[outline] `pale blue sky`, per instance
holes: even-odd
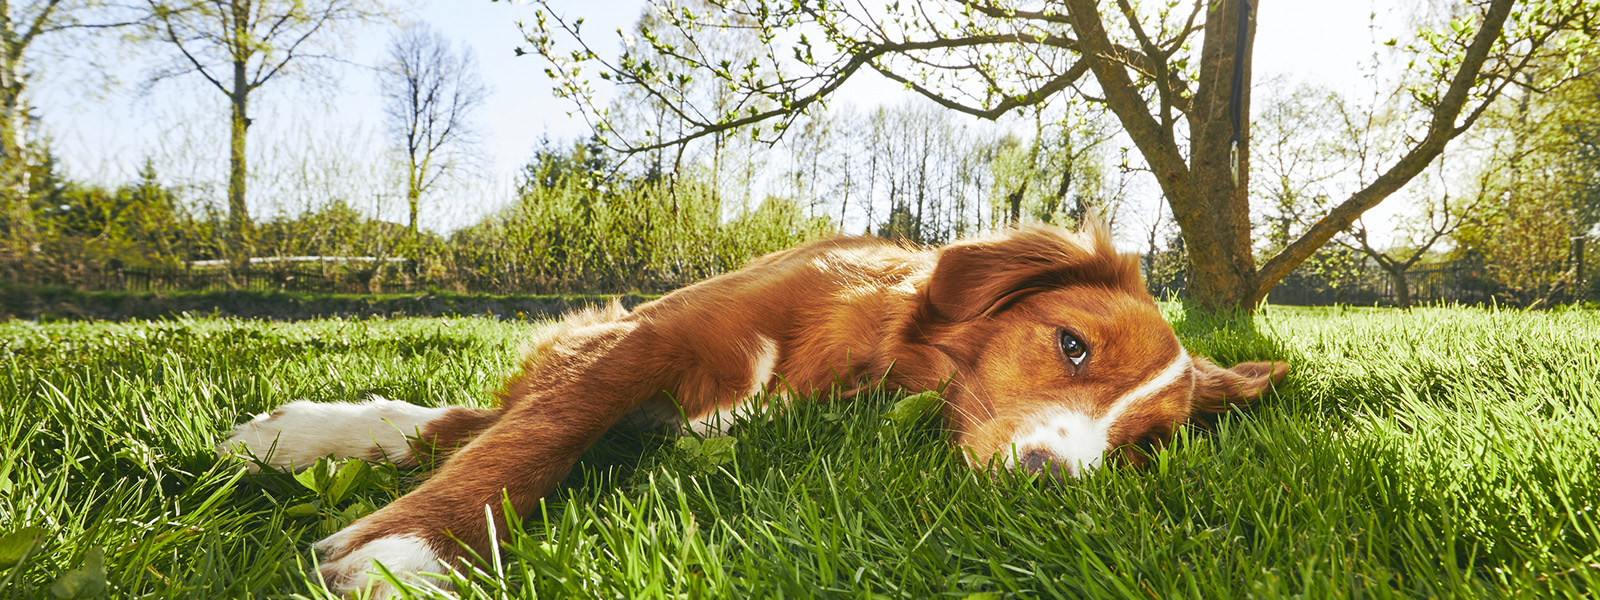
[[[226,167],[223,97],[196,78],[163,84],[148,94],[135,94],[132,84],[88,94],[81,81],[37,75],[35,102],[44,127],[74,176],[111,183],[129,180],[145,156],[157,156],[173,178],[195,183],[209,179],[214,194]],[[552,96],[539,57],[514,55],[513,49],[523,42],[516,22],[531,19],[535,7],[487,0],[421,0],[412,18],[433,24],[450,38],[467,43],[476,50],[485,79],[494,88],[483,113],[484,148],[492,161],[481,178],[453,196],[475,199],[424,211],[424,222],[436,229],[450,229],[467,223],[504,202],[514,174],[541,137],[570,138],[587,134],[582,118],[569,116],[570,104]],[[1358,68],[1373,51],[1368,25],[1372,1],[1267,0],[1259,9],[1255,64],[1257,85],[1279,75],[1350,90],[1364,85]],[[273,82],[257,94],[257,125],[250,131],[256,152],[282,147],[256,163],[282,164],[295,159],[296,140],[315,139],[323,146],[317,155],[334,155],[365,165],[380,151],[381,108],[371,73],[347,67],[335,88],[312,91],[291,82]],[[631,25],[644,5],[640,0],[557,1],[556,6],[568,16],[586,18],[586,31],[609,33],[599,48],[614,48],[611,31]],[[909,95],[884,80],[866,79],[846,89],[845,99],[864,106],[901,101]],[[350,35],[351,54],[358,63],[375,64],[392,32],[391,28],[373,27]],[[295,201],[251,195],[257,216],[277,210],[292,211]],[[118,74],[124,82],[138,81],[144,67],[133,66]],[[387,215],[394,215],[394,202],[379,198],[372,206]]]

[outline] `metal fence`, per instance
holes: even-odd
[[[413,291],[418,287],[403,259],[368,259],[361,257],[291,257],[254,260],[245,268],[233,268],[218,261],[193,263],[180,267],[108,267],[46,276],[11,273],[10,280],[25,285],[52,285],[91,291],[181,291],[242,290],[358,294]],[[1413,269],[1406,274],[1413,304],[1451,303],[1482,305],[1526,306],[1540,302],[1551,304],[1600,301],[1600,280],[1584,262],[1584,246],[1580,240],[1573,245],[1574,277],[1550,295],[1546,290],[1511,290],[1499,283],[1489,265],[1470,261],[1458,261]],[[1268,302],[1284,305],[1398,305],[1398,294],[1391,276],[1366,258],[1357,274],[1335,281],[1304,269],[1293,272],[1268,293]],[[1181,273],[1166,285],[1152,285],[1150,290],[1157,298],[1184,297],[1185,284]],[[497,294],[520,290],[492,290]],[[603,293],[615,290],[588,290]]]
[[[1494,277],[1490,266],[1479,262],[1462,260],[1412,269],[1406,273],[1411,302],[1415,305],[1437,304],[1528,306],[1542,302],[1547,305],[1600,301],[1600,277],[1595,277],[1578,263],[1569,282],[1556,287],[1553,293],[1548,289],[1520,290],[1507,288]],[[1362,265],[1358,275],[1333,282],[1319,274],[1298,270],[1287,277],[1269,292],[1267,301],[1273,304],[1314,306],[1335,305],[1395,306],[1399,304],[1398,292],[1392,276],[1368,259]],[[1157,298],[1184,297],[1184,283],[1180,277],[1173,285],[1152,287],[1151,291]]]
[[[1399,294],[1392,276],[1367,260],[1359,276],[1336,282],[1308,274],[1288,277],[1268,294],[1268,301],[1275,304],[1294,305],[1396,305],[1399,301]],[[1450,263],[1427,268],[1413,269],[1406,274],[1412,304],[1449,303],[1476,305],[1494,303],[1527,304],[1534,301],[1508,292],[1489,277],[1482,265]]]
[[[210,263],[195,263],[179,267],[128,267],[109,265],[101,269],[81,270],[68,273],[12,273],[9,278],[20,284],[42,286],[62,286],[88,291],[185,291],[240,290],[358,294],[400,291],[409,291],[411,280],[406,274],[406,263],[396,260],[374,261],[323,261],[257,260],[242,268]]]
[[[107,289],[117,289],[131,291],[181,290],[220,290],[241,289],[246,290],[333,293],[363,293],[371,290],[371,280],[332,273],[316,267],[301,266],[265,268],[253,266],[249,268],[233,270],[222,268],[188,269],[173,269],[133,267],[121,269],[112,274],[114,281],[108,281]]]

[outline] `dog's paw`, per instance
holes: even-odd
[[[388,598],[395,592],[392,585],[380,575],[378,563],[397,579],[411,586],[449,590],[449,583],[423,574],[446,572],[445,559],[423,537],[413,534],[395,534],[374,538],[366,534],[360,522],[316,543],[313,547],[321,558],[319,573],[324,584],[329,590],[340,594],[348,594],[369,589],[369,598]]]
[[[234,429],[227,440],[216,449],[220,458],[236,455],[252,457],[273,468],[298,470],[309,466],[324,456],[385,460],[402,463],[411,459],[410,436],[416,436],[422,427],[447,413],[450,408],[427,408],[375,396],[361,404],[295,401],[258,416]]]

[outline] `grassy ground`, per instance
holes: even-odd
[[[1190,350],[1226,362],[1275,356],[1295,364],[1289,380],[1257,410],[1225,419],[1215,433],[1188,432],[1147,471],[1110,470],[1060,486],[1008,474],[992,477],[962,468],[937,427],[886,421],[892,397],[851,404],[806,404],[736,428],[734,442],[686,443],[654,437],[613,436],[595,449],[543,512],[523,524],[492,570],[465,583],[468,597],[1050,597],[1419,597],[1586,596],[1600,588],[1600,312],[1533,313],[1468,309],[1386,310],[1273,309],[1256,319],[1256,331],[1178,325]],[[513,358],[525,325],[470,318],[267,323],[214,320],[110,324],[0,323],[0,523],[0,598],[107,594],[118,597],[325,596],[308,576],[311,542],[405,490],[416,474],[346,462],[323,478],[244,474],[236,463],[219,463],[210,448],[238,418],[292,399],[357,400],[367,389],[420,404],[483,403]]]

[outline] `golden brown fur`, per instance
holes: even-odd
[[[532,511],[600,435],[624,420],[691,420],[731,408],[758,390],[781,391],[791,399],[847,397],[857,388],[878,383],[910,391],[945,388],[947,425],[977,465],[996,457],[1009,464],[1081,474],[1099,461],[1050,454],[1080,441],[1038,429],[1041,422],[1082,423],[1105,438],[1105,448],[1137,464],[1193,414],[1222,411],[1232,404],[1249,402],[1286,372],[1286,364],[1249,363],[1226,371],[1201,358],[1190,360],[1141,283],[1136,258],[1117,254],[1102,226],[1092,224],[1076,234],[1037,225],[927,251],[863,237],[820,241],[757,259],[745,268],[686,287],[629,312],[616,305],[577,313],[537,334],[518,374],[504,384],[501,409],[453,412],[422,429],[423,463],[449,456],[421,487],[365,518],[324,548],[330,561],[383,536],[416,535],[447,561],[462,554],[452,536],[483,555],[491,544],[484,507],[495,513],[495,532],[505,533],[501,494],[523,516]],[[1088,359],[1079,364],[1063,356],[1063,332],[1087,345]],[[1047,436],[1049,444],[1025,453],[1016,446],[1023,435]],[[324,572],[335,587],[350,572]]]

